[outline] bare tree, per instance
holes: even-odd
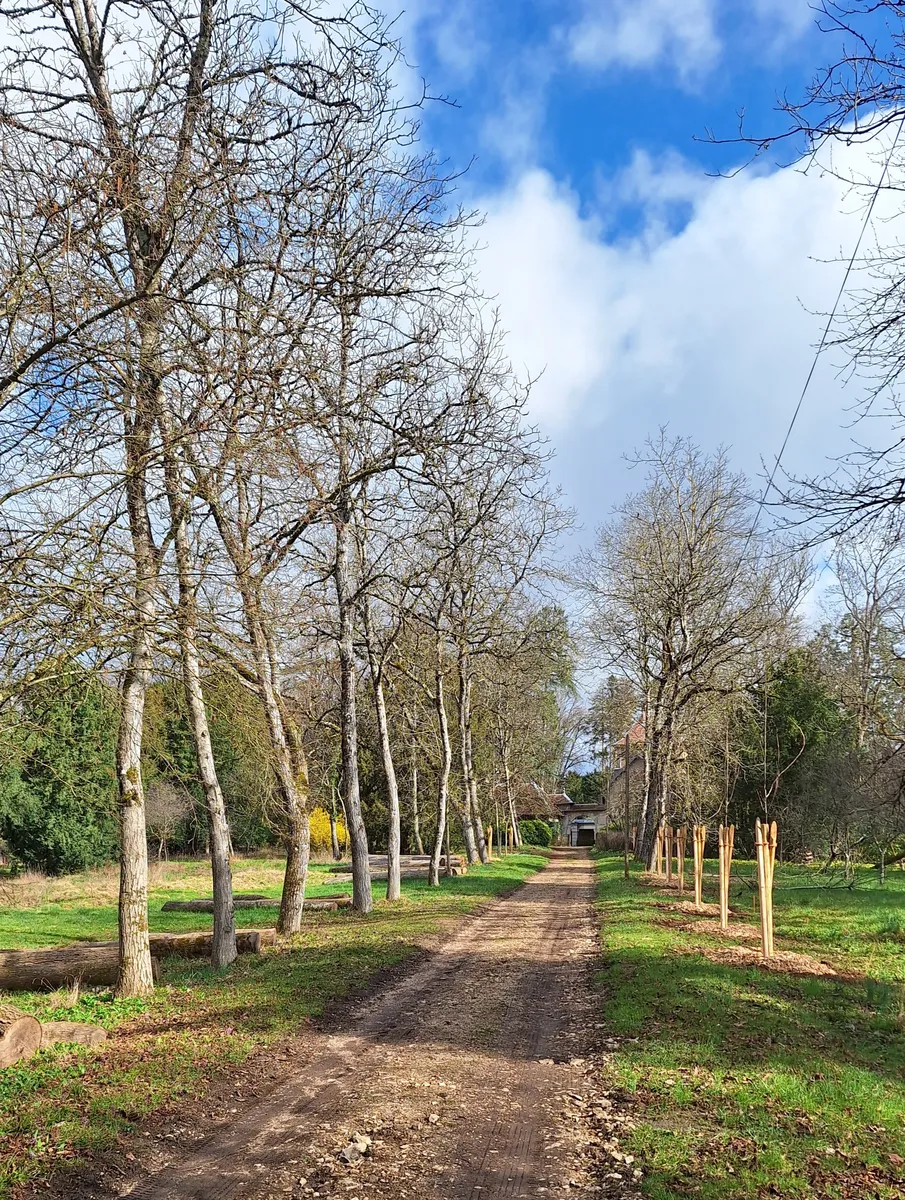
[[[785,635],[806,576],[804,562],[755,529],[756,512],[742,477],[730,471],[724,451],[710,458],[684,439],[668,440],[664,434],[650,441],[640,460],[648,470],[648,485],[619,507],[613,520],[598,531],[596,544],[580,563],[580,578],[587,600],[591,632],[606,665],[617,666],[647,698],[645,714],[650,765],[646,801],[639,826],[640,855],[649,860],[653,851],[655,829],[665,814],[679,718],[698,697],[731,693],[762,668],[765,654]]]

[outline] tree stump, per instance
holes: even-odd
[[[37,1019],[10,1006],[0,1004],[0,1068],[5,1068],[23,1059],[30,1058],[40,1048],[42,1039],[41,1026]]]

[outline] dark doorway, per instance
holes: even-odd
[[[594,846],[595,842],[595,831],[594,827],[578,827],[576,830],[576,846]]]

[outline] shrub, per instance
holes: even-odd
[[[96,678],[75,670],[69,675],[30,690],[24,698],[13,760],[0,777],[0,835],[11,853],[22,865],[52,874],[62,874],[100,865],[116,856],[117,833],[114,750],[117,726],[116,697],[109,688]]]
[[[525,844],[544,847],[551,847],[553,840],[553,832],[549,824],[543,820],[526,819],[519,821],[519,828],[522,840]]]
[[[324,808],[317,806],[310,812],[310,828],[311,850],[317,852],[332,851],[329,814]],[[340,815],[337,819],[337,835],[341,849],[345,842],[345,832],[342,818]]]

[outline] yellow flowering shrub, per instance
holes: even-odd
[[[315,852],[331,851],[330,821],[328,812],[320,806],[316,806],[310,813],[310,830],[311,850]],[[340,814],[337,819],[337,834],[341,849],[345,841],[345,831],[342,817]]]

